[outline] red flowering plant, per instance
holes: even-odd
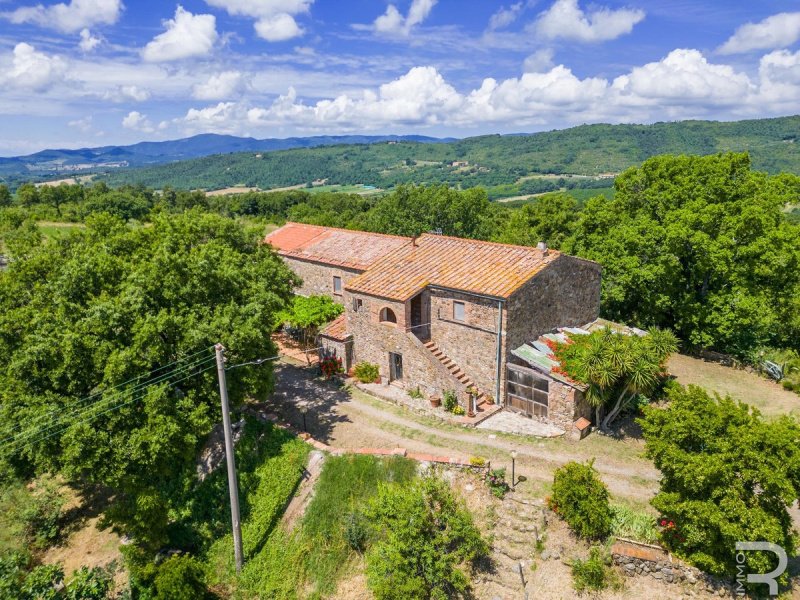
[[[329,379],[343,371],[342,360],[335,356],[329,355],[322,358],[319,364],[322,375],[327,379]]]
[[[685,542],[685,538],[678,529],[674,521],[668,518],[663,517],[658,520],[658,524],[660,529],[660,534],[665,543],[670,547],[674,547],[678,544]]]

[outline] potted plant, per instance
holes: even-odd
[[[441,406],[442,400],[439,396],[431,396],[430,401],[431,405],[433,408],[437,408]]]
[[[468,405],[467,416],[471,418],[475,417],[475,410],[477,402],[478,391],[476,387],[471,386],[467,389],[468,397]]]

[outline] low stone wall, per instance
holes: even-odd
[[[734,584],[710,576],[702,571],[678,561],[660,547],[628,540],[620,539],[611,548],[612,560],[622,571],[626,576],[633,577],[637,576],[648,577],[672,584],[681,584],[694,587],[722,597],[735,595]]]

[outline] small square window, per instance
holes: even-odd
[[[342,291],[342,282],[341,277],[335,276],[333,278],[333,293],[337,295],[341,295]]]
[[[465,306],[463,302],[453,301],[453,319],[457,321],[461,321],[461,322],[465,321]]]
[[[358,298],[353,298],[352,303],[352,307],[354,312],[358,312],[362,309],[363,305],[363,303],[362,299]]]

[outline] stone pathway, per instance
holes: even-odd
[[[540,437],[556,437],[564,435],[564,431],[552,425],[540,422],[535,420],[507,410],[503,410],[494,414],[476,426],[477,428],[514,434],[518,435]]]
[[[543,506],[533,501],[517,498],[514,493],[508,493],[496,510],[496,521],[491,533],[493,537],[490,560],[491,565],[488,571],[478,574],[475,581],[475,597],[490,600],[519,600],[525,598],[535,598],[530,583],[532,573],[531,568],[536,550],[537,540],[545,531],[546,524]]]

